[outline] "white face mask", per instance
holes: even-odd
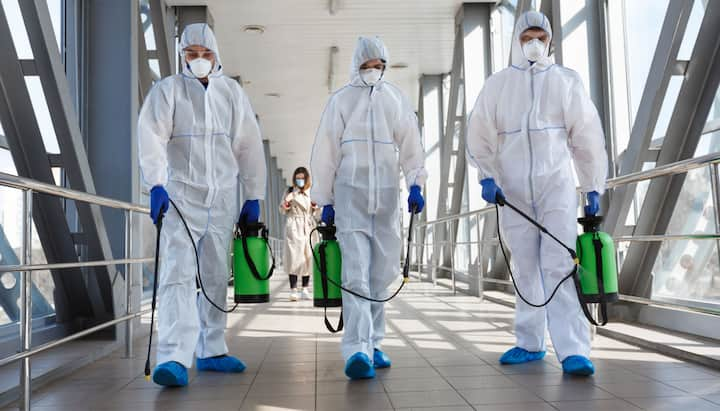
[[[295,182],[298,187],[303,188],[305,185],[305,180],[303,179],[296,179]]]
[[[199,57],[189,62],[188,64],[193,75],[197,78],[204,78],[208,76],[212,70],[213,64],[211,61],[201,57]]]
[[[374,86],[381,78],[383,74],[383,71],[373,68],[368,69],[360,70],[360,75],[362,79],[366,84],[370,86]]]
[[[530,62],[535,62],[542,58],[545,54],[546,44],[538,39],[533,39],[522,45],[522,49],[525,56]]]

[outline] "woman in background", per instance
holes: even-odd
[[[310,184],[310,175],[306,167],[298,167],[293,174],[293,183],[280,206],[280,212],[287,216],[285,235],[285,248],[284,261],[285,271],[289,274],[290,288],[290,301],[297,301],[299,296],[297,287],[298,275],[302,281],[302,289],[300,295],[301,299],[310,299],[311,295],[308,289],[312,264],[312,252],[309,241],[311,232],[316,227],[316,215],[319,210],[318,206],[312,202],[309,195]]]

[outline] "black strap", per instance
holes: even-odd
[[[596,278],[598,286],[600,306],[600,317],[602,326],[606,325],[608,320],[606,294],[605,295],[603,276],[603,271],[602,250],[603,246],[598,233],[594,233],[593,244],[595,253],[596,265]]]
[[[596,326],[599,326],[598,322],[595,320],[587,307],[587,305],[584,301],[581,289],[581,285],[578,273],[577,266],[576,264],[573,274],[573,278],[579,303],[585,316],[590,323]]]
[[[263,229],[261,234],[264,241],[270,253],[272,262],[270,270],[265,278],[261,277],[257,268],[249,253],[247,241],[247,237],[241,233],[241,239],[243,248],[243,252],[249,268],[252,274],[256,279],[260,281],[264,281],[269,280],[272,276],[274,272],[275,268],[275,258],[272,249],[269,244],[267,234],[267,230]]]
[[[341,309],[339,321],[337,327],[333,327],[328,318],[327,314],[327,310],[329,295],[329,289],[327,273],[327,264],[325,250],[328,244],[323,242],[319,246],[318,250],[320,255],[320,261],[321,285],[323,293],[322,298],[324,309],[324,321],[327,329],[332,333],[336,333],[342,330],[344,326],[342,307]]]

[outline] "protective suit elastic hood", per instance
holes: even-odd
[[[182,33],[179,47],[180,53],[188,47],[194,45],[202,46],[209,50],[213,51],[215,55],[215,63],[209,72],[209,76],[222,75],[222,64],[216,38],[211,28],[205,23],[194,23],[188,25]],[[186,63],[183,68],[183,74],[192,77],[196,76]]]
[[[528,11],[518,18],[513,34],[511,46],[511,65],[523,69],[529,67],[530,63],[528,62],[529,58],[525,54],[520,39],[522,33],[528,29],[534,27],[540,28],[548,34],[548,42],[541,55],[535,60],[535,64],[540,67],[549,67],[555,62],[549,55],[549,45],[552,41],[552,29],[549,21],[544,14],[534,11]]]

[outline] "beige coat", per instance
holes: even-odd
[[[300,276],[307,276],[311,275],[312,262],[312,253],[309,242],[309,238],[312,231],[316,226],[320,208],[313,204],[308,194],[296,189],[292,192],[287,194],[279,207],[281,213],[287,216],[285,232],[284,272]]]

